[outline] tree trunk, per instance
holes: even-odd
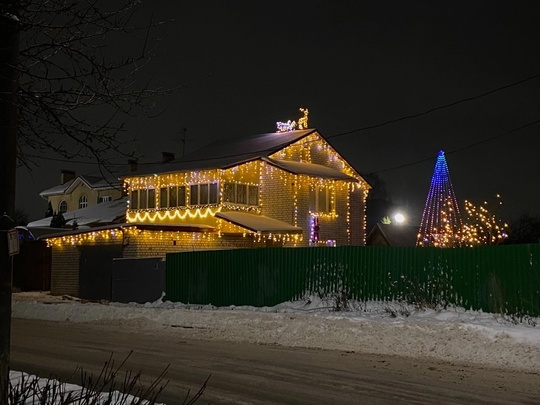
[[[13,217],[15,206],[16,161],[18,122],[17,98],[18,76],[15,67],[18,61],[19,39],[17,13],[18,0],[2,0],[0,7],[0,132],[2,136],[2,147],[0,147],[0,216],[6,213]],[[0,230],[0,405],[7,404],[7,395],[9,376],[11,317],[11,290],[12,286],[11,273],[11,259],[8,254],[6,230]],[[14,226],[7,221],[0,227],[7,228]]]

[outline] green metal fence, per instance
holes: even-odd
[[[166,254],[166,296],[168,300],[195,304],[272,306],[285,301],[298,299],[314,293],[322,297],[329,294],[344,293],[351,299],[362,301],[400,299],[413,302],[422,301],[448,303],[483,311],[540,316],[540,244],[528,245],[494,246],[446,249],[436,248],[356,247],[348,246],[332,248],[279,248],[200,251]]]

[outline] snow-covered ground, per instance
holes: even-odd
[[[311,297],[299,302],[285,302],[274,307],[219,307],[181,304],[160,300],[145,304],[93,303],[65,297],[53,297],[45,293],[14,293],[12,317],[73,322],[97,322],[137,329],[143,333],[176,334],[181,333],[188,338],[297,346],[418,357],[426,357],[440,360],[472,363],[540,372],[540,318],[533,318],[516,324],[513,319],[499,315],[454,308],[443,310],[420,310],[397,303],[374,302],[362,303],[350,303],[352,310],[333,312],[333,302]]]

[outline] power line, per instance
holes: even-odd
[[[500,137],[508,135],[526,128],[540,123],[540,119],[539,119],[512,129],[502,133],[495,135],[480,141],[469,144],[460,148],[455,149],[444,153],[447,155],[459,152],[488,142]],[[399,169],[406,167],[412,166],[429,161],[433,161],[433,157],[429,157],[416,161],[392,167],[380,170],[374,171],[368,174],[387,172]]]
[[[491,90],[477,95],[465,98],[429,109],[422,112],[393,119],[380,123],[332,135],[326,137],[326,139],[330,139],[352,134],[353,133],[374,129],[394,123],[420,117],[431,113],[437,111],[482,98],[500,91],[522,84],[540,77],[540,73],[529,77]]]
[[[400,117],[376,124],[324,137],[326,139],[331,139],[348,135],[381,127],[398,122],[416,118],[464,103],[479,99],[512,87],[522,84],[540,77],[540,73],[528,77],[496,88],[483,93],[431,108],[422,112]],[[538,123],[538,120],[533,122],[506,132],[466,146],[447,153],[449,154],[473,147],[478,145]],[[427,158],[421,160],[390,168],[373,172],[377,173],[394,170],[404,167],[415,165],[433,159]],[[248,154],[245,153],[225,155],[210,158],[206,160],[215,160],[233,157],[240,157]],[[46,157],[34,155],[26,155],[33,158],[53,161],[66,162],[62,159]],[[78,161],[71,160],[70,163],[76,164],[99,165],[101,164],[96,162]],[[153,162],[139,163],[139,165],[152,165],[162,163],[158,161]],[[126,163],[110,163],[109,166],[124,166]],[[266,150],[259,150],[251,153],[259,153],[266,152]],[[182,162],[192,162],[197,160],[182,160]]]

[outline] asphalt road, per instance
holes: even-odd
[[[117,365],[133,350],[123,369],[142,372],[144,382],[148,384],[168,366],[166,377],[168,384],[158,399],[168,405],[182,404],[188,390],[195,393],[211,374],[207,387],[198,404],[437,404],[540,404],[540,374],[415,359],[403,357],[374,355],[350,352],[293,348],[253,344],[183,340],[171,334],[167,336],[139,333],[109,325],[13,319],[12,330],[11,368],[44,377],[57,376],[66,382],[79,383],[74,371],[79,366],[90,372],[99,372],[112,353]]]

